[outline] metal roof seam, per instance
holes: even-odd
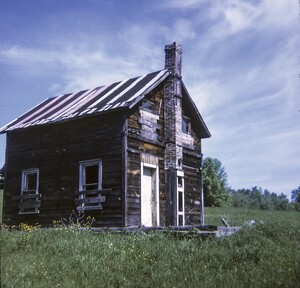
[[[121,97],[127,92],[130,90],[138,83],[147,76],[147,75],[148,74],[144,75],[138,78],[129,86],[116,96],[107,103],[108,104],[112,104]]]

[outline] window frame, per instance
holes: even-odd
[[[182,126],[181,124],[182,128],[181,126],[182,133],[186,134],[191,135],[191,118],[186,116],[182,115]]]
[[[176,192],[177,198],[177,217],[176,221],[177,226],[184,226],[185,224],[185,200],[184,181],[184,172],[182,171],[177,171],[176,181],[176,185],[177,193]],[[181,200],[181,203],[178,202]],[[181,179],[181,181],[178,180]],[[181,193],[181,198],[180,196]]]
[[[102,190],[102,159],[91,159],[93,160],[88,160],[80,161],[79,164],[79,191],[88,191],[86,188],[87,184],[86,183],[86,167],[98,165],[98,176],[97,189],[92,189],[92,191],[98,190]],[[89,210],[97,208],[97,206],[87,205],[86,203],[82,203],[77,206],[77,210]],[[79,198],[80,199],[85,199],[86,195],[84,193],[80,193]],[[95,197],[100,197],[101,193],[95,195]],[[98,208],[101,209],[101,207]],[[96,183],[91,183],[94,184]]]
[[[21,195],[23,195],[25,193],[23,192],[34,191],[32,190],[25,189],[28,181],[27,178],[28,180],[27,176],[31,174],[36,174],[36,185],[35,194],[38,194],[39,188],[39,169],[37,168],[30,168],[32,169],[28,169],[22,170],[22,178],[21,191]]]
[[[19,214],[38,214],[40,213],[39,208],[41,204],[40,199],[41,201],[41,195],[39,192],[39,188],[40,172],[38,168],[29,168],[31,169],[26,169],[22,170],[21,185],[21,193],[20,197],[18,197],[20,200],[19,205],[20,211],[19,209]],[[28,189],[28,176],[33,174],[36,175],[36,185],[35,189]],[[29,201],[33,207],[27,206]],[[22,206],[24,205],[25,207]]]
[[[155,103],[147,99],[143,99],[141,103],[141,107],[140,105],[141,108],[147,110],[147,111],[156,112],[157,114]]]

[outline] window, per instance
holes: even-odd
[[[102,182],[102,161],[98,159],[99,160],[92,160],[80,162],[79,177],[79,199],[76,199],[77,206],[77,210],[91,210],[102,209],[101,203],[105,201],[105,196],[101,196]]]
[[[183,177],[178,177],[177,179],[178,183],[177,181],[178,187],[178,188],[182,188],[183,186]]]
[[[191,122],[190,118],[186,117],[187,116],[182,116],[182,132],[187,134],[191,134]]]
[[[101,176],[101,163],[97,162],[99,163],[84,164],[83,163],[81,167],[82,169],[82,186],[83,190],[97,190],[101,188],[101,180],[100,182]]]
[[[23,193],[37,194],[38,192],[38,169],[37,171],[23,172]]]
[[[155,108],[155,104],[152,102],[147,100],[143,100],[142,103],[142,107],[152,111],[153,111],[157,110]]]
[[[41,196],[39,193],[39,169],[29,169],[27,170],[23,170],[22,173],[22,181],[21,194],[19,206],[20,209],[19,214],[32,214],[39,213],[39,208],[41,204],[41,199],[40,201]]]
[[[184,226],[185,224],[185,216],[184,197],[184,174],[182,171],[178,171],[177,174],[177,226]]]

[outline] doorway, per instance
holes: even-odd
[[[141,225],[149,227],[155,226],[159,226],[159,187],[158,166],[145,163],[142,163],[141,166]]]

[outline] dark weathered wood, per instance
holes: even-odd
[[[128,121],[127,154],[127,225],[140,225],[141,221],[141,204],[140,200],[141,178],[141,155],[144,153],[160,159],[159,164],[159,176],[160,206],[164,207],[163,201],[164,193],[164,187],[165,183],[164,178],[164,151],[165,147],[164,142],[164,118],[162,85],[145,98],[155,105],[151,105],[152,109],[148,109],[144,107],[139,107],[129,116]],[[165,210],[160,208],[160,224],[165,226]]]
[[[8,179],[5,190],[4,222],[11,225],[21,223],[39,223],[43,225],[52,225],[53,220],[59,220],[59,216],[69,217],[76,208],[75,200],[80,194],[75,195],[75,191],[78,191],[79,175],[79,161],[98,159],[102,159],[102,188],[101,195],[108,197],[101,211],[97,210],[93,216],[97,221],[111,225],[115,214],[121,215],[122,205],[118,199],[122,199],[122,159],[123,119],[119,113],[110,113],[110,115],[103,115],[85,118],[58,124],[54,124],[8,132],[7,137],[6,174]],[[39,193],[43,196],[41,200],[40,213],[36,215],[19,215],[18,203],[21,198],[21,183],[22,169],[39,168]],[[120,218],[117,218],[115,225],[120,225]],[[84,210],[85,214],[94,212]],[[103,217],[103,213],[108,216]],[[107,196],[112,193],[112,196]]]
[[[32,200],[30,201],[20,202],[18,206],[19,206],[20,209],[31,208],[33,209],[38,208],[41,206],[41,201],[37,200]]]
[[[102,205],[98,205],[96,206],[90,206],[78,207],[76,208],[78,212],[79,211],[88,211],[95,210],[99,210],[103,208]]]
[[[96,197],[86,197],[82,199],[75,199],[75,203],[76,205],[87,204],[98,203],[102,203],[106,201],[106,197],[104,196],[100,196]]]
[[[21,210],[21,212],[20,210],[18,214],[21,215],[35,215],[40,213],[40,211],[36,209],[35,210],[25,211]],[[28,219],[26,219],[27,224],[28,223]],[[24,223],[22,220],[20,223]],[[33,223],[33,225],[36,225],[36,223]]]
[[[12,199],[15,200],[21,200],[32,199],[36,199],[41,198],[41,194],[40,193],[38,194],[24,194],[17,196],[13,196]]]
[[[124,122],[122,132],[123,132],[122,147],[122,197],[122,220],[123,218],[122,226],[126,226],[127,225],[128,205],[128,173],[127,175],[128,165],[127,139],[128,127],[128,116],[127,113],[124,117]]]
[[[89,190],[77,191],[76,190],[75,195],[84,195],[88,194],[91,195],[95,195],[105,193],[109,193],[111,192],[111,188],[105,188],[107,189],[95,190]]]

